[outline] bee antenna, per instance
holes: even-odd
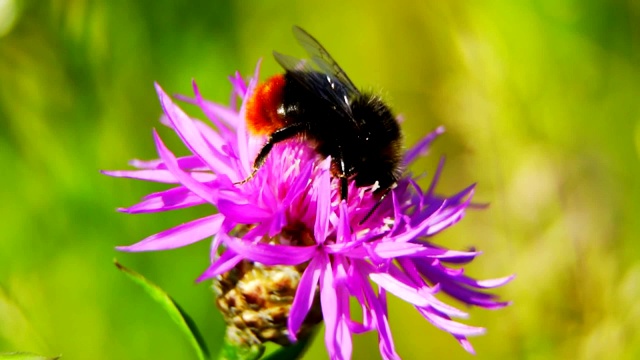
[[[387,188],[384,192],[380,198],[376,203],[359,223],[359,225],[361,225],[365,222],[372,216],[376,209],[380,206],[382,202],[389,193],[391,190],[391,188]]]

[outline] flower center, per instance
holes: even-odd
[[[222,312],[229,329],[228,335],[232,335],[241,342],[251,344],[261,344],[270,341],[283,345],[289,345],[287,321],[292,303],[302,275],[308,263],[292,266],[266,266],[256,262],[243,260],[230,271],[217,277],[214,281],[214,290],[217,296],[216,303]],[[265,243],[290,245],[295,246],[306,246],[315,244],[312,231],[299,221],[285,226],[281,233],[273,237],[264,237],[261,241]],[[323,320],[318,293],[313,305],[297,337],[303,337],[310,333],[314,326]],[[235,229],[234,236],[240,237],[248,232],[252,227],[244,225]]]

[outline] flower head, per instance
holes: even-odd
[[[253,159],[266,139],[248,135],[244,119],[244,102],[255,88],[258,75],[257,71],[247,84],[238,74],[231,78],[233,93],[230,107],[204,101],[194,83],[195,98],[180,98],[200,107],[209,120],[205,122],[188,117],[157,84],[157,89],[164,112],[163,123],[175,131],[190,151],[190,155],[177,157],[166,147],[157,132],[153,133],[159,159],[151,161],[132,161],[135,171],[106,171],[107,175],[174,184],[170,189],[148,195],[140,203],[120,211],[132,214],[165,211],[205,204],[213,205],[218,212],[151,236],[135,244],[117,248],[123,251],[151,251],[173,249],[212,237],[211,264],[199,277],[199,281],[221,277],[246,261],[268,267],[297,266],[301,271],[294,290],[293,302],[287,307],[286,322],[282,335],[294,342],[318,299],[326,326],[325,343],[331,358],[350,359],[352,334],[377,330],[381,355],[389,359],[397,358],[388,321],[387,293],[408,301],[430,323],[454,336],[468,352],[474,352],[466,337],[482,334],[484,329],[454,322],[451,318],[465,318],[468,314],[439,300],[437,294],[445,293],[466,304],[492,309],[508,305],[483,290],[503,285],[513,277],[481,281],[466,276],[461,266],[473,260],[479,253],[475,251],[454,251],[437,246],[429,241],[432,236],[459,221],[469,206],[474,189],[473,185],[450,197],[437,196],[434,190],[443,166],[441,162],[428,189],[424,190],[410,177],[403,177],[370,217],[366,216],[378,200],[371,190],[350,184],[348,200],[340,200],[338,180],[332,176],[330,158],[322,159],[304,139],[289,140],[274,147],[264,164],[249,182],[237,184],[251,173]],[[409,166],[416,158],[425,154],[432,142],[444,129],[438,128],[404,154],[404,163]],[[362,320],[358,321],[352,317],[349,300],[354,297],[362,308]]]

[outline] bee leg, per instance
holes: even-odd
[[[346,200],[348,196],[348,182],[346,177],[344,176],[343,175],[340,179],[341,193],[341,199],[342,199]]]
[[[376,203],[359,223],[359,225],[361,225],[368,220],[375,211],[381,204],[382,202],[389,193],[391,189],[391,188],[385,190],[382,194],[380,198]]]
[[[301,124],[293,124],[277,130],[270,135],[267,141],[260,151],[255,159],[251,174],[246,178],[233,184],[240,185],[249,181],[256,174],[258,170],[264,163],[267,157],[274,145],[282,141],[289,139],[306,131],[306,127]]]
[[[235,185],[240,185],[244,184],[253,178],[256,173],[257,173],[257,170],[258,169],[254,168],[251,173],[248,177],[240,181],[232,183]]]
[[[346,173],[346,167],[344,161],[344,160],[341,155],[340,162],[340,171],[339,178],[340,176],[340,181],[341,199],[343,200],[347,200],[348,196],[348,181]]]

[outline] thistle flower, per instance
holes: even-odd
[[[326,325],[325,341],[331,359],[350,359],[352,351],[352,334],[374,331],[378,333],[380,354],[387,359],[399,358],[394,347],[387,313],[387,293],[391,294],[413,305],[424,318],[438,328],[451,334],[469,353],[474,351],[467,338],[484,333],[484,329],[454,322],[451,318],[466,318],[468,314],[439,300],[436,295],[445,293],[465,304],[494,310],[509,304],[484,291],[507,283],[512,277],[481,281],[465,276],[462,266],[480,254],[475,251],[454,251],[430,243],[431,237],[460,220],[471,203],[474,184],[450,197],[437,196],[434,190],[443,167],[441,160],[428,189],[424,190],[409,176],[403,177],[370,217],[365,218],[377,201],[370,190],[350,184],[348,200],[340,200],[338,181],[332,177],[330,159],[321,159],[304,139],[291,140],[277,145],[254,177],[243,185],[234,184],[251,174],[253,159],[265,139],[249,136],[244,119],[244,102],[257,84],[259,64],[254,75],[246,84],[238,73],[230,78],[233,88],[231,106],[225,106],[203,100],[194,82],[194,98],[179,97],[198,106],[208,118],[208,122],[193,119],[183,112],[160,87],[155,85],[164,111],[162,122],[174,130],[190,151],[190,155],[177,157],[166,147],[157,132],[152,132],[160,159],[149,161],[132,160],[135,171],[104,171],[107,175],[174,184],[170,189],[148,195],[139,203],[119,211],[133,214],[165,211],[205,204],[213,205],[218,212],[169,229],[129,246],[117,247],[122,251],[152,251],[174,249],[212,237],[211,264],[197,280],[216,279],[218,302],[229,324],[244,327],[233,331],[249,333],[257,343],[270,340],[285,344],[296,340],[322,319]],[[426,153],[434,139],[445,130],[438,128],[404,153],[404,162],[407,166]],[[362,321],[355,321],[350,309],[350,298],[356,299],[362,308]],[[257,303],[268,304],[268,313],[255,314]],[[267,328],[256,329],[265,321]]]

